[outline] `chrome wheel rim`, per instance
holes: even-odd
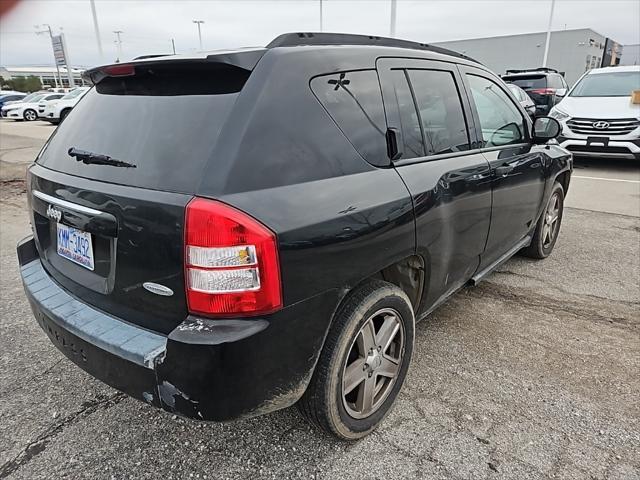
[[[386,308],[378,311],[369,317],[360,329],[351,345],[344,365],[342,379],[342,397],[344,408],[351,417],[359,419],[368,417],[378,410],[384,402],[393,388],[401,368],[405,347],[405,337],[404,326],[400,315],[395,309]]]
[[[557,234],[559,225],[560,205],[560,197],[558,193],[554,193],[548,203],[544,216],[544,221],[542,231],[542,235],[543,247],[547,248],[548,246],[552,244]]]
[[[31,121],[35,120],[35,114],[33,111],[29,110],[26,112],[25,113],[25,118],[29,121]]]

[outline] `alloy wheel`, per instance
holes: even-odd
[[[350,416],[357,419],[366,418],[378,410],[390,393],[394,385],[402,364],[405,338],[404,327],[401,316],[395,309],[386,308],[378,311],[369,317],[360,329],[350,348],[343,371],[342,392],[343,405]]]
[[[549,200],[544,216],[544,222],[542,230],[542,237],[543,247],[546,248],[553,243],[558,231],[560,210],[560,196],[556,191]]]
[[[27,110],[24,114],[24,116],[25,120],[29,121],[33,121],[36,120],[36,116],[35,112],[31,110]]]

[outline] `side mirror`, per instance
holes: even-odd
[[[557,89],[555,93],[556,96],[561,98],[567,95],[567,89],[565,88],[559,88],[561,89]]]
[[[545,144],[550,140],[558,137],[561,132],[561,127],[559,123],[556,119],[549,117],[537,117],[533,124],[533,144]]]

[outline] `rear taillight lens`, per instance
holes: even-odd
[[[282,298],[277,243],[274,233],[252,217],[223,203],[201,198],[195,198],[186,206],[185,239],[185,274],[188,308],[191,313],[218,316],[258,315],[274,312],[282,307]]]
[[[528,92],[529,93],[537,94],[542,95],[555,95],[557,89],[553,88],[541,88],[539,89],[533,89]]]

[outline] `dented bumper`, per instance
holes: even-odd
[[[18,243],[18,255],[24,288],[36,320],[55,346],[77,365],[96,378],[133,397],[171,412],[196,419],[220,421],[262,414],[292,405],[298,400],[306,388],[322,346],[338,296],[337,291],[329,291],[283,309],[275,314],[255,319],[213,320],[189,317],[168,335],[155,333],[101,312],[69,294],[50,277],[42,265],[32,238],[30,237]]]

